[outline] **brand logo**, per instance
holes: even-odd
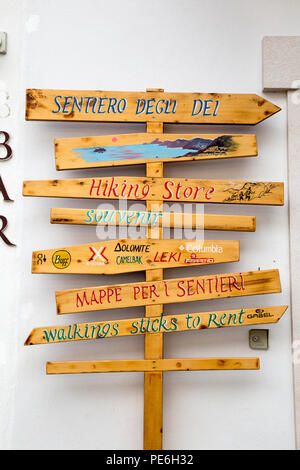
[[[59,250],[54,253],[52,257],[52,262],[54,266],[58,269],[63,269],[67,268],[70,264],[71,260],[71,256],[69,252],[65,250]]]
[[[256,312],[255,314],[251,314],[247,315],[247,318],[251,319],[258,318],[266,318],[275,316],[268,312],[265,312],[264,309],[256,309],[255,312]]]
[[[197,255],[194,253],[192,253],[191,256],[191,258],[185,260],[185,263],[190,264],[202,264],[204,263],[209,264],[214,263],[214,258],[197,258]]]
[[[116,260],[117,265],[124,264],[143,264],[142,257],[143,256],[118,256],[117,255]]]
[[[213,244],[209,245],[205,245],[204,243],[200,244],[196,244],[188,244],[184,247],[182,244],[179,248],[181,251],[185,250],[190,253],[223,253],[223,247],[218,245]]]
[[[98,251],[95,247],[89,247],[90,251],[91,251],[91,255],[87,263],[87,264],[94,265],[103,265],[108,263],[108,260],[104,254],[104,252],[106,249],[106,247],[99,247]],[[96,260],[100,259],[99,260],[99,261]]]
[[[114,250],[116,252],[136,252],[141,253],[146,252],[148,253],[150,249],[150,245],[140,244],[139,245],[135,244],[125,244],[117,243],[117,244]]]

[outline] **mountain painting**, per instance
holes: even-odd
[[[132,160],[144,160],[169,159],[198,156],[203,153],[208,154],[221,154],[225,155],[229,151],[234,151],[237,145],[233,140],[231,135],[223,135],[212,139],[196,137],[190,139],[162,140],[157,138],[152,141],[139,144],[111,146],[76,148],[72,149],[73,154],[89,163],[105,161]]]
[[[256,136],[252,134],[177,134],[152,133],[144,133],[79,137],[55,139],[55,157],[57,170],[61,170],[130,165],[150,163],[151,161],[160,162],[206,160],[225,159],[239,157],[257,157],[257,147]]]

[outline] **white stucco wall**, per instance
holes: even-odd
[[[144,131],[144,124],[109,124],[24,122],[25,88],[136,90],[159,87],[168,91],[258,93],[282,107],[282,111],[256,127],[166,125],[168,132],[257,133],[259,157],[231,161],[174,163],[166,165],[165,176],[176,176],[221,179],[286,181],[286,106],[284,94],[261,94],[261,41],[263,36],[299,34],[300,3],[296,1],[254,0],[250,2],[207,0],[146,0],[85,0],[0,0],[0,30],[9,32],[8,54],[0,57],[0,77],[10,94],[11,116],[0,119],[0,129],[11,132],[14,157],[8,162],[0,162],[1,174],[14,203],[0,202],[0,214],[7,215],[9,222],[7,233],[18,246],[10,249],[0,241],[1,318],[0,339],[0,447],[18,449],[108,449],[142,449],[143,421],[143,374],[102,374],[75,376],[45,376],[46,360],[70,360],[143,358],[144,338],[140,337],[39,346],[25,349],[23,342],[33,327],[80,321],[129,318],[142,315],[143,309],[95,312],[63,317],[56,317],[54,291],[58,289],[140,280],[144,280],[143,273],[113,276],[32,276],[31,271],[31,251],[96,241],[95,227],[49,225],[50,207],[97,207],[97,201],[21,198],[22,180],[99,175],[144,175],[144,166],[136,167],[56,173],[54,165],[53,138]],[[270,325],[270,350],[261,352],[251,351],[248,345],[248,327],[199,332],[176,333],[165,336],[165,357],[260,356],[261,371],[164,373],[164,449],[294,449],[290,310],[278,325]],[[195,274],[279,268],[283,290],[282,294],[200,302],[165,306],[165,313],[201,312],[216,309],[289,304],[288,200],[284,207],[260,207],[220,205],[206,206],[206,212],[257,215],[257,229],[255,233],[206,232],[209,239],[239,239],[241,243],[241,262],[192,269]],[[190,276],[191,269],[165,271],[165,277]]]

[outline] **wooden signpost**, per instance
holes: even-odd
[[[126,177],[89,178],[75,179],[25,181],[23,185],[23,195],[35,197],[53,197],[74,198],[131,200],[146,201],[163,201],[214,203],[284,205],[283,182],[273,182],[210,180],[206,180],[152,177],[148,175],[144,178]]]
[[[137,319],[74,324],[33,329],[24,345],[43,344],[124,336],[145,335],[145,359],[139,360],[49,362],[46,367],[47,374],[99,373],[108,372],[144,372],[144,449],[158,450],[162,448],[163,371],[212,370],[258,370],[259,358],[189,358],[165,359],[163,353],[163,334],[167,332],[184,331],[274,323],[285,313],[286,306],[231,310],[164,316],[163,304],[282,292],[278,270],[242,272],[163,280],[163,268],[235,261],[239,260],[239,243],[232,241],[211,241],[163,240],[163,227],[185,227],[218,230],[255,231],[255,217],[206,214],[163,213],[163,203],[169,201],[284,205],[283,183],[275,182],[208,180],[173,178],[164,178],[163,162],[232,158],[258,155],[255,135],[225,134],[163,134],[163,123],[256,124],[278,112],[280,108],[254,94],[182,93],[166,93],[160,89],[151,89],[146,92],[122,92],[47,90],[29,89],[26,96],[26,120],[147,122],[147,133],[127,135],[57,139],[55,143],[56,170],[146,164],[146,177],[100,177],[43,181],[25,181],[23,187],[24,196],[133,200],[146,201],[146,211],[135,211],[52,208],[51,223],[59,224],[146,226],[147,240],[119,240],[51,250],[34,251],[32,270],[36,273],[76,273],[107,274],[146,270],[146,281],[127,284],[100,286],[56,291],[57,315],[145,305],[145,316]]]
[[[215,240],[217,241],[205,240],[192,241],[184,240],[139,240],[126,239],[124,240],[99,242],[77,246],[48,250],[33,251],[32,264],[32,273],[85,274],[113,274],[154,269],[161,267],[165,268],[195,266],[235,261],[239,261],[239,241]]]
[[[56,170],[61,170],[130,165],[150,163],[151,161],[162,162],[200,160],[209,160],[229,158],[257,156],[256,136],[251,134],[239,135],[231,135],[225,134],[221,135],[209,134],[205,135],[189,134],[161,134],[142,133],[138,134],[129,134],[110,136],[57,139],[55,141]]]
[[[50,220],[52,224],[94,225],[113,226],[138,226],[181,228],[201,229],[208,230],[239,231],[244,231],[251,232],[256,230],[256,220],[255,216],[224,215],[164,212],[151,212],[139,211],[111,210],[64,208],[52,208],[51,213]]]

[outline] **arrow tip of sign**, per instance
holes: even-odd
[[[284,314],[288,308],[288,305],[283,305],[285,306],[282,306],[281,314],[279,318],[280,319]]]
[[[35,344],[31,341],[34,331],[33,329],[27,338],[24,343],[24,346],[29,346]]]
[[[256,123],[259,123],[263,121],[269,117],[281,111],[281,108],[273,103],[258,95],[255,95],[255,99],[259,108],[261,108],[261,119]]]

